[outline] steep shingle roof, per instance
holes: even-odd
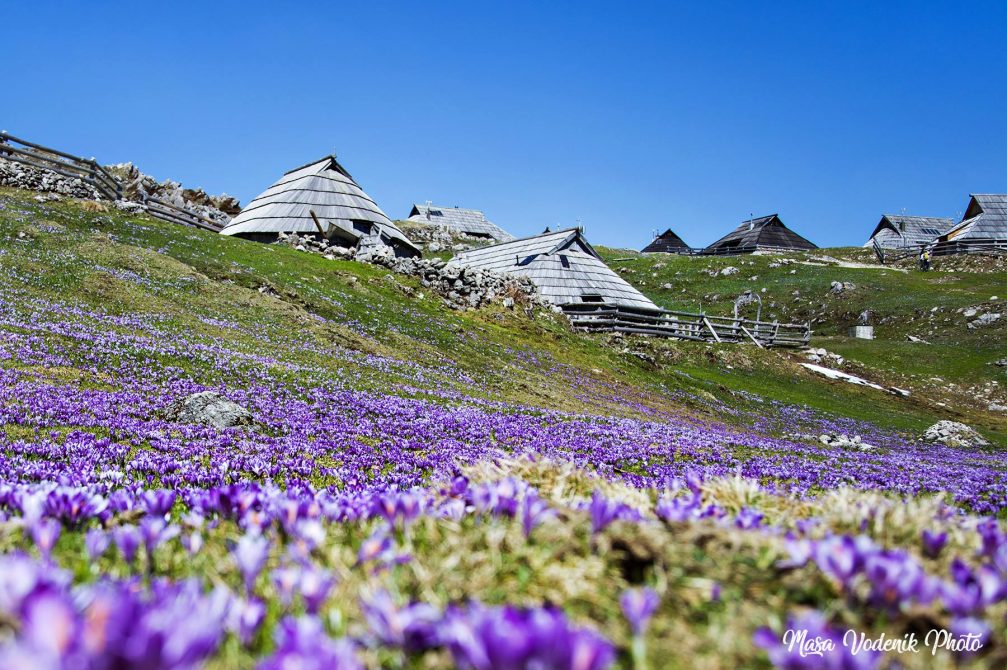
[[[543,298],[557,305],[588,302],[602,302],[649,309],[658,309],[656,305],[607,266],[578,229],[568,229],[463,252],[451,260],[452,264],[529,277],[536,283]]]
[[[776,213],[766,216],[747,220],[730,233],[704,249],[704,253],[721,253],[728,252],[734,249],[749,251],[761,249],[783,249],[806,250],[819,248],[814,244],[785,226]]]
[[[659,235],[647,246],[641,251],[644,253],[678,253],[684,251],[689,251],[690,247],[675,233],[669,228],[663,233]]]
[[[920,246],[932,242],[940,235],[948,231],[954,224],[953,220],[949,218],[927,217],[885,214],[881,219],[872,233],[866,246],[871,246],[874,240],[883,248],[896,248]]]
[[[970,198],[970,203],[961,222],[939,237],[939,241],[965,242],[971,240],[1007,240],[1007,194],[972,194]]]
[[[326,157],[289,171],[246,206],[220,233],[227,235],[237,235],[286,232],[315,233],[317,228],[309,212],[313,211],[323,225],[331,224],[351,237],[369,239],[391,245],[409,255],[419,255],[419,251],[403,234],[336,160],[334,156]]]
[[[409,221],[425,224],[442,226],[452,230],[480,237],[485,237],[503,242],[513,240],[513,236],[487,219],[482,211],[455,207],[445,207],[429,204],[414,204],[409,216]]]

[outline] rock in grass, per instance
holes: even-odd
[[[252,414],[245,408],[231,401],[214,391],[207,391],[193,394],[174,402],[165,409],[164,416],[169,420],[181,423],[205,425],[220,428],[251,424],[253,420]]]
[[[921,435],[920,440],[924,442],[938,443],[953,447],[980,447],[989,446],[990,442],[974,429],[963,423],[946,420],[942,420],[931,426]]]

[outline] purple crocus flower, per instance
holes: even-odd
[[[320,621],[314,617],[305,617],[297,618],[287,617],[280,622],[276,629],[276,648],[273,654],[259,663],[256,670],[289,670],[293,668],[300,670],[363,670],[363,666],[357,656],[353,644],[345,639],[333,640],[326,635]]]
[[[100,528],[91,528],[86,532],[84,543],[89,557],[92,561],[96,560],[103,555],[110,545],[111,539],[108,533]]]
[[[442,627],[443,643],[447,645],[457,666],[466,670],[478,670],[502,668],[574,668],[578,670],[601,670],[608,667],[614,659],[614,648],[606,639],[592,631],[571,625],[561,611],[552,608],[522,609],[507,607],[490,608],[477,603],[472,603],[465,607],[449,609]]]
[[[622,611],[628,622],[635,636],[642,636],[645,632],[653,615],[660,603],[660,598],[654,590],[648,587],[628,589],[622,593],[619,600]]]
[[[246,590],[248,594],[252,592],[255,580],[264,566],[267,558],[270,546],[268,539],[263,536],[254,534],[245,534],[237,542],[232,551],[237,566],[243,577]]]
[[[56,520],[49,518],[42,518],[30,524],[29,530],[35,544],[44,559],[49,560],[53,549],[60,535],[61,529],[61,524]]]
[[[179,528],[173,525],[169,525],[164,521],[163,517],[146,517],[141,520],[139,528],[147,554],[151,560],[154,555],[154,551],[163,543],[173,538],[179,534]]]
[[[128,563],[132,563],[142,540],[142,536],[137,528],[131,525],[125,525],[114,528],[113,532],[113,539],[123,558]]]
[[[937,558],[947,542],[947,533],[932,531],[924,529],[921,534],[921,539],[924,555],[930,558]]]
[[[329,571],[309,565],[301,573],[299,581],[300,592],[308,613],[313,615],[317,614],[336,582],[335,578]]]
[[[552,514],[552,511],[547,503],[541,499],[536,491],[529,489],[525,495],[521,509],[521,518],[523,531],[526,538],[530,537],[531,531],[546,518]]]
[[[369,598],[361,600],[361,609],[369,630],[382,644],[402,648],[409,653],[417,653],[439,645],[438,626],[441,619],[441,613],[433,606],[423,603],[416,603],[398,608],[387,591],[381,590]]]
[[[591,517],[592,535],[602,531],[615,520],[637,520],[639,516],[635,510],[620,502],[605,498],[600,492],[594,491],[588,509]]]
[[[293,599],[295,592],[299,585],[301,574],[301,569],[296,567],[286,566],[272,570],[271,578],[274,585],[284,606],[289,607]]]
[[[228,614],[228,628],[237,635],[244,645],[250,645],[264,620],[266,613],[266,606],[261,600],[253,598],[247,599],[233,598]]]
[[[748,507],[743,507],[736,516],[734,522],[735,527],[745,530],[750,530],[758,528],[762,525],[764,517],[762,513],[756,511]]]
[[[76,643],[80,625],[77,614],[69,599],[69,595],[51,590],[41,590],[31,594],[25,599],[21,609],[21,624],[20,639],[30,647],[39,650],[44,650],[56,658],[65,656]]]
[[[173,506],[177,495],[174,490],[160,489],[162,490],[145,490],[140,496],[142,505],[149,516],[161,518],[165,518]]]

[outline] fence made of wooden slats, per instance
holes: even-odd
[[[76,178],[89,185],[103,198],[113,201],[124,199],[122,185],[93,158],[87,159],[25,140],[11,135],[5,131],[0,131],[0,157],[6,160],[53,172],[71,179]],[[166,221],[200,228],[214,232],[220,232],[222,225],[185,208],[151,197],[146,197],[142,202],[151,216]]]
[[[575,329],[590,331],[612,331],[698,341],[735,343],[750,342],[762,347],[805,347],[810,343],[811,331],[810,324],[785,324],[740,318],[662,310],[649,310],[604,303],[578,303],[561,306]]]

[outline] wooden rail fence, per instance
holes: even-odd
[[[734,317],[728,317],[663,310],[652,310],[602,303],[578,303],[561,306],[575,329],[590,331],[614,331],[698,341],[739,343],[751,342],[762,348],[769,347],[807,347],[810,341],[811,331],[810,324],[785,324]]]
[[[933,257],[960,254],[998,254],[1007,253],[1007,240],[994,240],[980,241],[951,241],[931,243],[927,245]],[[908,247],[884,248],[874,239],[872,247],[880,263],[885,264],[912,257],[918,257],[922,249],[922,245]]]
[[[104,198],[111,201],[125,200],[122,184],[93,158],[87,159],[25,140],[11,135],[5,131],[0,131],[0,155],[3,159],[50,171],[68,178],[76,178],[91,186]],[[222,225],[196,213],[165,201],[147,196],[142,201],[151,216],[170,222],[182,224],[217,232],[222,229]]]

